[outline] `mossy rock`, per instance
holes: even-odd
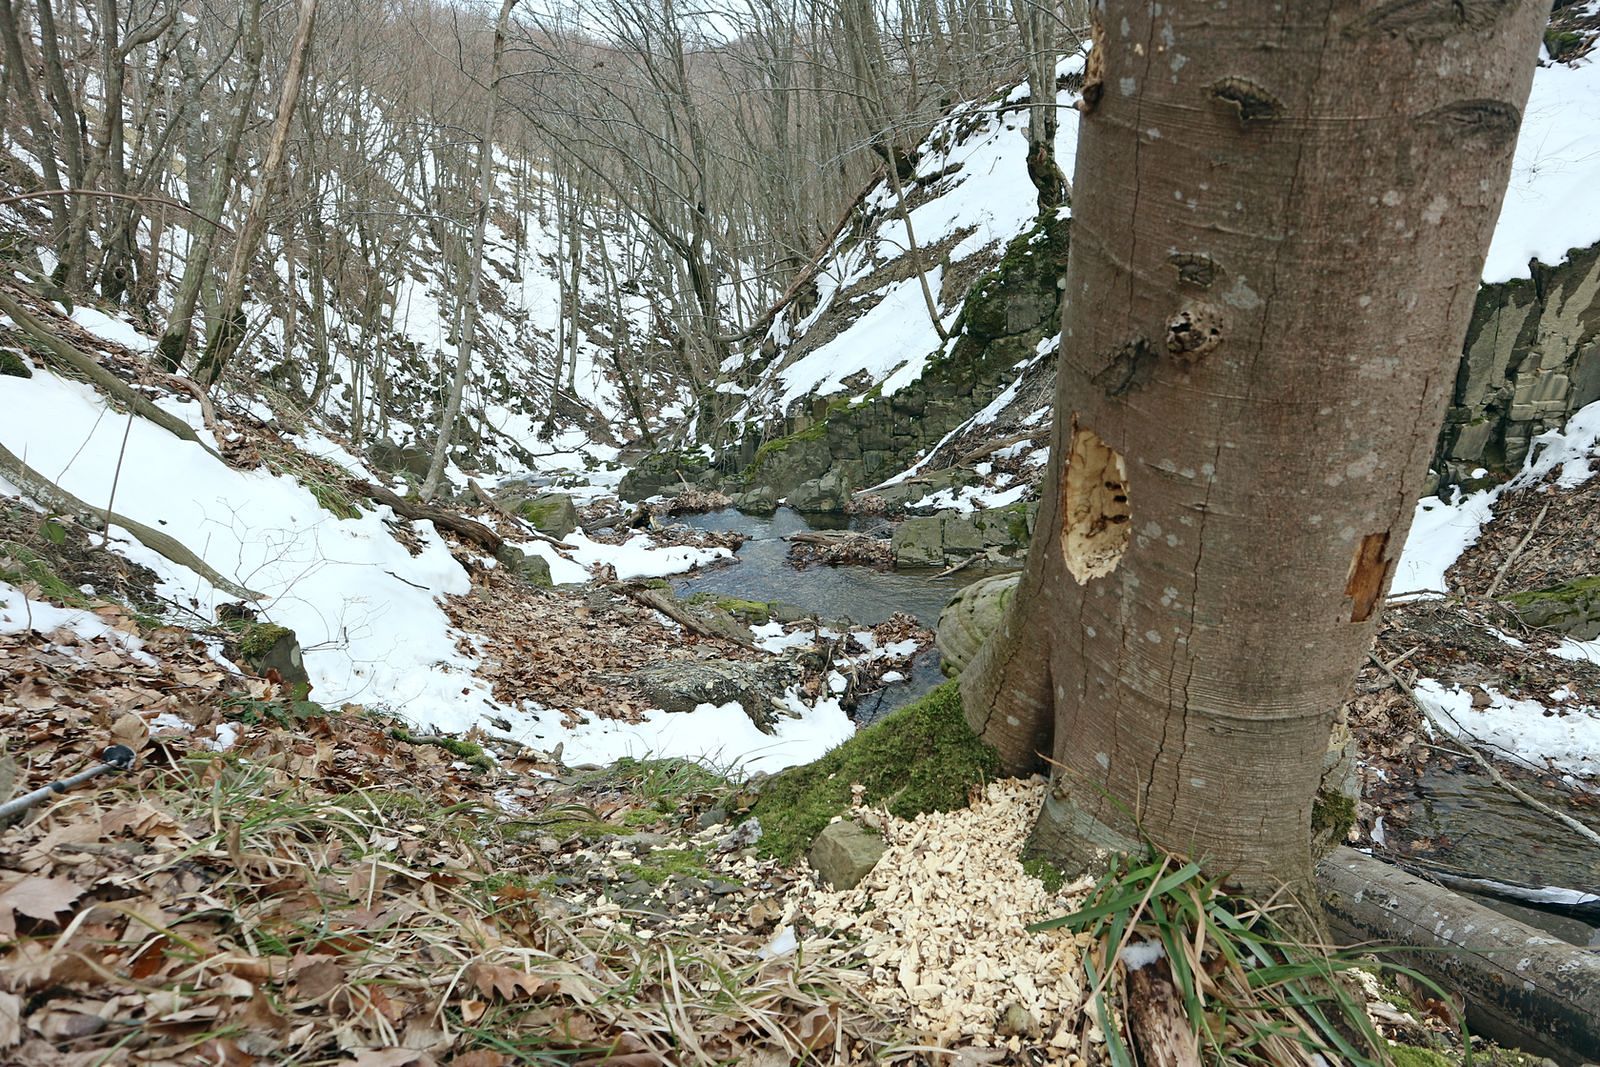
[[[758,847],[765,854],[790,862],[805,852],[834,817],[845,813],[851,805],[852,784],[862,784],[866,803],[886,806],[891,813],[904,819],[929,811],[948,811],[966,806],[970,788],[994,778],[999,772],[998,755],[972,732],[965,719],[957,685],[947,683],[866,728],[813,763],[785,770],[762,784],[752,810],[764,829]]]
[[[31,378],[33,374],[31,363],[19,352],[12,349],[0,348],[0,376],[13,376],[23,378]]]
[[[570,496],[558,493],[547,493],[519,503],[516,509],[518,514],[541,532],[560,540],[565,538],[577,529],[579,520],[576,508]]]
[[[1520,592],[1504,598],[1524,624],[1554,631],[1584,641],[1600,638],[1600,576],[1589,576],[1542,589]]]
[[[243,622],[234,641],[238,660],[257,674],[264,677],[274,670],[285,684],[292,688],[309,685],[309,677],[304,667],[301,649],[294,631],[278,624],[252,622]]]
[[[714,607],[751,625],[764,625],[770,621],[771,613],[771,605],[766,602],[741,599],[723,595],[708,591],[702,591],[691,595],[685,602],[690,605]]]
[[[941,657],[941,669],[947,676],[955,677],[967,666],[994,630],[998,628],[1021,580],[1021,573],[1007,573],[984,578],[965,587],[948,603],[941,613],[936,634],[936,645]]]
[[[496,556],[497,560],[510,571],[536,587],[549,589],[554,584],[548,560],[537,554],[530,554],[510,545],[502,545]]]

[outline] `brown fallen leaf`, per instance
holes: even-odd
[[[504,1067],[512,1061],[504,1054],[494,1050],[474,1050],[454,1057],[448,1061],[449,1067]]]
[[[521,996],[538,996],[556,992],[556,984],[508,966],[483,963],[475,963],[468,968],[467,979],[485,996],[497,996],[505,1000],[514,1000]]]
[[[59,878],[49,878],[33,876],[22,879],[0,892],[0,935],[9,936],[15,932],[14,913],[43,921],[53,921],[59,912],[68,910],[84,893],[84,889],[70,880]]]

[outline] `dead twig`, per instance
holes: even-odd
[[[1510,569],[1534,536],[1549,510],[1551,502],[1547,500],[1522,538],[1505,559],[1485,593],[1486,597],[1493,598],[1504,581]]]

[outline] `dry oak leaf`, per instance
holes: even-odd
[[[0,935],[9,936],[15,932],[13,913],[44,921],[53,921],[58,913],[69,909],[84,893],[84,889],[68,879],[31,876],[13,884],[0,893]]]
[[[475,963],[468,967],[466,977],[479,992],[488,997],[498,996],[505,1000],[512,1000],[522,996],[539,996],[557,992],[557,984],[508,966],[483,963]]]

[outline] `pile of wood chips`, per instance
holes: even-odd
[[[804,885],[795,906],[815,928],[857,939],[871,977],[862,992],[872,1002],[898,1009],[929,1043],[944,1048],[993,1049],[995,1057],[981,1056],[978,1062],[1075,1063],[1083,1029],[1081,947],[1076,936],[1063,931],[1029,933],[1025,926],[1072,911],[1093,883],[1082,881],[1052,893],[1017,860],[1044,796],[1044,781],[1037,779],[993,782],[970,808],[904,820],[858,808],[856,817],[881,829],[890,847],[859,886],[841,893]]]

